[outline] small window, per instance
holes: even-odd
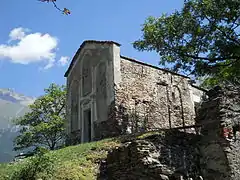
[[[174,92],[172,92],[172,99],[175,103],[176,100],[176,97]]]
[[[84,133],[83,140],[85,142],[90,142],[91,140],[91,109],[87,109],[86,111],[85,109],[83,116],[84,114],[83,121],[84,119],[84,124],[83,133],[84,131],[83,135]]]

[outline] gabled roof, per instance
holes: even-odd
[[[117,44],[115,45],[120,46],[122,45],[118,43],[113,41],[103,41],[91,40],[87,40],[85,41],[81,44],[79,48],[75,54],[67,70],[65,73],[64,77],[67,77],[69,73],[73,67],[75,62],[76,62],[78,56],[85,45],[86,43],[101,44]],[[127,60],[143,65],[160,70],[171,73],[172,74],[184,77],[185,78],[189,78],[189,77],[182,75],[172,71],[155,66],[144,62],[142,62],[138,60],[124,56],[120,56],[122,59]]]
[[[75,54],[67,70],[64,75],[64,77],[67,77],[69,73],[73,67],[73,66],[76,61],[78,56],[83,48],[87,43],[100,44],[114,44],[118,46],[120,46],[122,45],[118,43],[113,41],[105,41],[89,40],[85,40],[80,46],[76,53]]]

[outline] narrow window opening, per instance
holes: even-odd
[[[91,140],[91,110],[89,109],[87,110],[85,110],[84,113],[84,126],[83,133],[84,131],[83,137],[83,141],[86,142],[90,142]]]

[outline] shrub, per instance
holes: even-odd
[[[17,168],[12,175],[10,179],[13,180],[35,180],[39,179],[44,180],[48,180],[52,177],[54,169],[54,161],[47,153],[46,155],[47,150],[43,149],[39,149],[35,156],[28,159],[26,159],[26,161],[22,163],[22,165]]]

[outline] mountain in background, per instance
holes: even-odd
[[[18,127],[14,126],[12,122],[12,120],[16,118],[17,117],[23,116],[26,112],[30,112],[29,111],[28,105],[34,102],[35,98],[27,97],[21,94],[19,94],[10,89],[0,89],[0,162],[8,162],[12,160],[16,154],[17,153],[13,151],[13,139],[17,136],[18,132]]]

